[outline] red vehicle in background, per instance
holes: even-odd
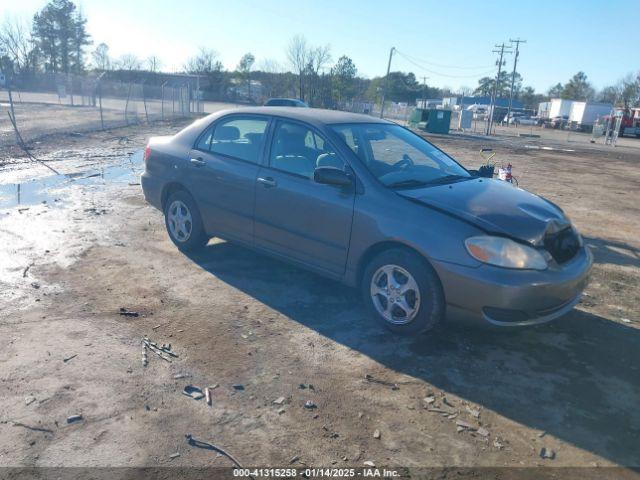
[[[618,118],[621,118],[620,124],[619,137],[623,137],[625,134],[630,135],[634,135],[640,139],[640,108],[630,108],[628,109],[616,109],[611,125],[614,129]],[[605,127],[609,121],[609,115],[602,118]]]

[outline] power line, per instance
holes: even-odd
[[[485,65],[472,67],[468,66],[448,65],[440,64],[432,62],[404,53],[403,55],[412,59],[417,62],[442,68],[460,69],[467,70],[485,70],[493,67],[490,65]]]
[[[463,78],[476,78],[492,73],[493,69],[484,72],[480,72],[475,74],[469,75],[452,75],[434,71],[414,61],[403,53],[397,50],[394,51],[405,59],[405,60],[424,71],[437,76],[456,79]]]

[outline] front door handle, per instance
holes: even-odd
[[[263,178],[265,177],[259,177],[258,176],[257,181],[262,184],[267,188],[277,187],[277,181],[270,177]]]
[[[202,158],[198,157],[199,158],[191,158],[190,161],[191,164],[197,167],[201,167],[205,165],[206,165],[206,163]]]

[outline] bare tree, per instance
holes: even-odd
[[[311,48],[308,49],[308,60],[306,68],[307,86],[308,99],[311,104],[318,100],[320,89],[321,91],[322,80],[320,77],[320,73],[331,61],[330,45],[328,45]]]
[[[208,74],[212,72],[222,70],[222,65],[218,58],[218,53],[214,50],[203,47],[200,47],[198,53],[194,56],[190,58],[184,66],[184,69],[191,74]]]
[[[284,69],[280,63],[273,59],[263,59],[258,66],[258,70],[266,73],[270,73],[274,74],[279,73],[283,73]]]
[[[13,69],[18,72],[34,71],[36,66],[37,59],[33,41],[31,37],[29,28],[27,23],[16,18],[7,17],[0,27],[0,54],[5,55],[9,58],[13,65]]]
[[[92,57],[94,66],[97,70],[105,71],[111,69],[111,61],[109,55],[109,49],[108,45],[104,43],[100,43],[92,53]]]
[[[308,51],[308,65],[310,65],[312,70],[315,75],[318,75],[322,69],[326,68],[330,63],[332,59],[330,50],[331,50],[330,45],[326,45],[313,48]]]
[[[149,71],[154,73],[159,71],[162,67],[162,63],[159,57],[155,55],[152,55],[147,58],[147,63]]]
[[[299,75],[299,95],[300,99],[304,100],[304,72],[307,67],[309,59],[309,49],[305,37],[301,35],[295,35],[290,41],[287,47],[286,52],[287,58],[295,72]]]
[[[117,67],[122,70],[130,70],[128,71],[137,70],[141,70],[142,66],[142,63],[138,57],[132,54],[124,54],[118,59],[117,63]]]

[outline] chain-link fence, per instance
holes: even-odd
[[[151,83],[144,78],[132,77],[126,80],[107,78],[103,75],[92,76],[58,75],[41,74],[28,77],[10,79],[0,93],[0,143],[5,145],[15,143],[17,139],[10,115],[15,119],[15,124],[25,142],[53,133],[91,131],[139,123],[186,117],[204,112],[198,77],[183,75],[165,75]]]

